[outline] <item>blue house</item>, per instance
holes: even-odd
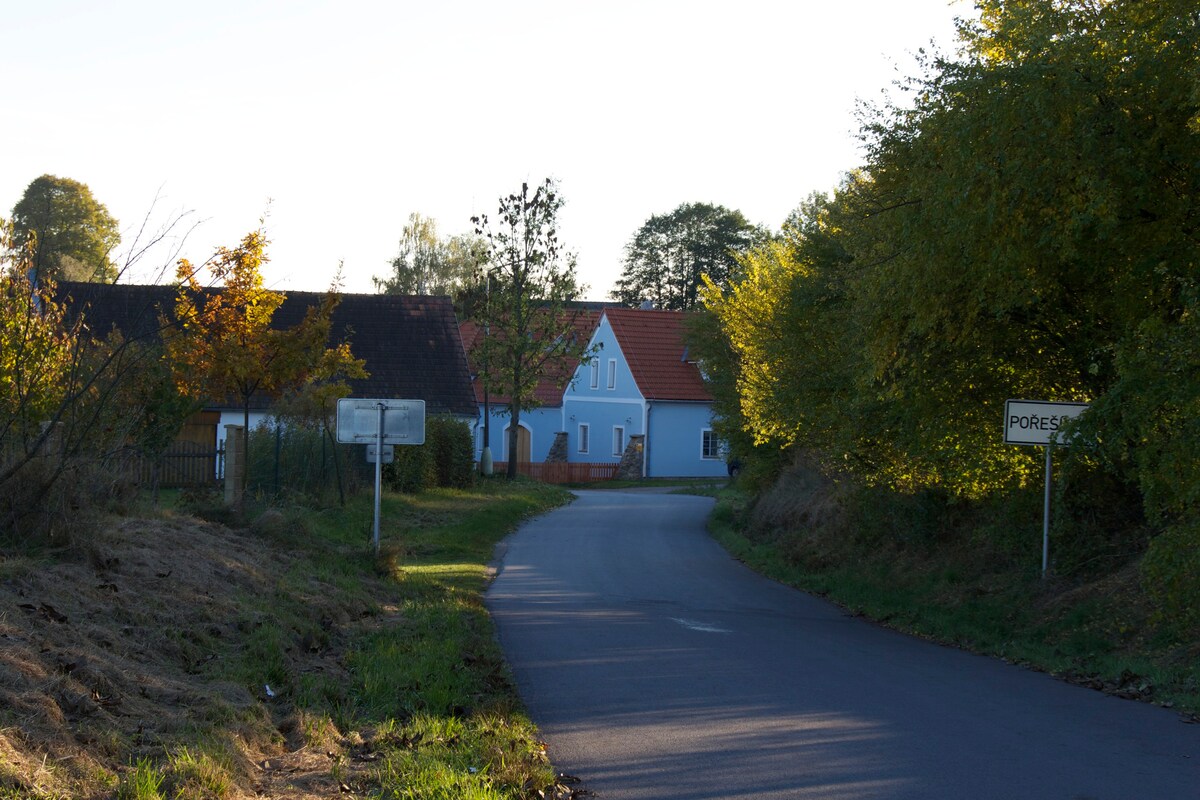
[[[633,437],[642,436],[643,477],[721,477],[727,474],[722,448],[712,429],[712,397],[706,388],[699,367],[689,356],[684,334],[685,312],[607,308],[603,312],[592,339],[597,354],[589,364],[580,365],[561,402],[562,428],[568,435],[568,459],[572,462],[619,462]]]
[[[564,430],[562,409],[564,387],[572,380],[577,364],[554,364],[540,380],[535,391],[537,407],[522,410],[519,423],[516,458],[519,463],[545,462],[558,433]],[[485,333],[473,320],[460,323],[460,335],[472,367],[472,379],[478,412],[475,424],[475,454],[477,461],[481,458],[486,430],[493,459],[497,463],[507,462],[509,458],[509,432],[511,420],[507,396],[496,393],[486,396],[477,374],[479,370],[473,356],[477,343]],[[575,336],[584,341],[592,337],[599,319],[599,312],[583,307],[572,312]]]

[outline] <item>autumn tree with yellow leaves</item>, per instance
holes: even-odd
[[[273,317],[287,296],[264,287],[261,268],[267,262],[265,234],[261,229],[247,234],[236,248],[220,248],[204,267],[215,287],[207,288],[200,282],[201,271],[185,258],[178,262],[177,273],[179,284],[175,307],[178,332],[166,340],[178,388],[191,396],[212,399],[236,398],[243,411],[243,445],[248,445],[250,404],[255,396],[276,397],[314,382],[335,383],[342,378],[366,378],[363,360],[354,358],[347,341],[328,348],[332,314],[340,299],[336,278],[320,303],[309,308],[302,321],[287,330],[272,327]]]

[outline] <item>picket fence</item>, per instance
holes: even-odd
[[[616,477],[619,465],[615,463],[573,463],[557,462],[551,463],[529,462],[517,462],[517,474],[550,484],[586,483],[610,480]],[[493,466],[493,474],[504,474],[507,470],[507,462],[495,462]]]

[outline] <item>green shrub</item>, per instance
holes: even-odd
[[[426,447],[431,450],[436,483],[438,487],[453,488],[467,488],[473,484],[475,475],[474,464],[474,450],[469,425],[449,417],[430,417],[426,424]]]
[[[394,461],[384,466],[382,478],[391,490],[404,493],[416,493],[426,488],[433,486],[436,480],[436,475],[428,444],[427,436],[427,444],[418,446],[395,446],[394,451]]]
[[[1200,523],[1193,519],[1172,526],[1152,539],[1142,563],[1142,577],[1147,592],[1156,603],[1159,620],[1171,626],[1186,629],[1200,626]]]
[[[428,487],[466,488],[473,484],[474,476],[473,447],[468,425],[449,417],[431,416],[426,419],[425,444],[418,446],[396,446],[393,463],[384,467],[384,479],[391,490],[407,493],[416,493]]]
[[[364,485],[363,450],[362,446],[331,443],[328,436],[318,428],[296,425],[275,426],[264,423],[251,430],[249,441],[247,472],[247,489],[249,493],[273,497],[288,495],[294,499],[305,497],[318,503],[326,502],[336,496],[340,479],[347,494]]]
[[[1085,579],[1114,572],[1143,553],[1147,545],[1147,526],[1142,510],[1142,498],[1137,486],[1101,466],[1084,448],[1072,448],[1070,455],[1052,477],[1054,496],[1052,500],[1051,557],[1055,573],[1063,577]]]

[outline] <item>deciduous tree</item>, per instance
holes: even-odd
[[[111,256],[120,239],[118,224],[103,204],[96,200],[87,185],[71,179],[43,174],[31,183],[13,209],[13,224],[18,244],[32,246],[34,272],[41,278],[112,283],[117,279],[117,269]]]
[[[738,254],[743,253],[755,242],[766,238],[765,232],[750,224],[740,212],[704,203],[684,203],[668,214],[651,216],[627,244],[623,271],[612,293],[614,299],[633,307],[648,299],[658,308],[669,310],[692,310],[698,307],[698,294],[706,275],[716,286],[725,287],[736,271]]]
[[[413,212],[403,229],[398,254],[390,261],[392,273],[384,278],[373,277],[372,281],[379,292],[391,294],[443,295],[457,297],[471,286],[485,255],[486,245],[480,237],[472,234],[455,236],[446,239],[439,236],[435,220]]]
[[[199,281],[199,271],[186,259],[180,260],[177,272],[179,287],[174,314],[181,329],[166,340],[179,388],[192,396],[214,399],[237,397],[243,409],[243,442],[248,444],[250,404],[255,395],[275,397],[287,389],[296,389],[315,379],[330,381],[338,375],[364,377],[364,362],[353,357],[348,341],[327,348],[332,314],[340,299],[336,281],[319,304],[309,308],[301,322],[289,329],[273,329],[271,321],[286,295],[265,288],[260,270],[267,259],[265,234],[260,230],[247,234],[236,248],[221,248],[205,266],[220,289],[206,289]]]
[[[519,192],[500,198],[495,221],[484,214],[471,219],[488,244],[486,269],[490,275],[490,292],[480,320],[489,333],[479,341],[477,359],[483,367],[481,379],[489,391],[507,396],[511,421],[509,433],[507,476],[516,477],[517,436],[522,412],[536,406],[535,387],[548,370],[565,362],[577,362],[588,357],[588,342],[578,340],[573,334],[578,311],[567,306],[581,292],[575,276],[575,256],[562,248],[557,236],[557,215],[564,203],[553,180],[549,179],[532,191],[524,182]]]
[[[34,257],[32,243],[15,244],[11,224],[0,219],[0,385],[0,443],[14,449],[19,442],[22,454],[29,452],[38,438],[40,423],[51,418],[64,396],[66,379],[70,372],[78,327],[64,324],[64,309],[55,299],[55,286],[51,279],[34,284],[30,279]]]

